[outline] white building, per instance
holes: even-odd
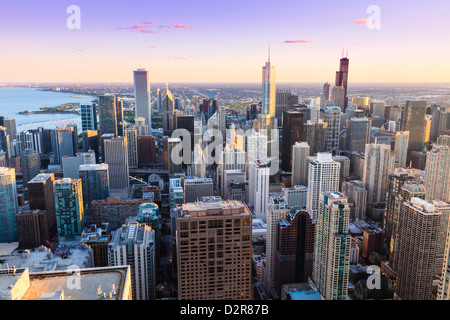
[[[96,164],[96,159],[95,152],[91,150],[91,151],[83,153],[77,153],[75,157],[63,156],[62,158],[62,162],[63,174],[64,178],[68,178],[77,179],[79,178],[79,169],[80,165],[89,164]]]
[[[150,94],[150,85],[148,72],[144,69],[139,69],[134,72],[134,84],[135,106],[135,117],[143,117],[145,120],[145,124],[149,126],[151,131],[151,116],[150,103],[151,99]]]
[[[389,145],[383,144],[367,144],[365,152],[364,171],[363,181],[368,194],[368,203],[370,204],[385,203],[386,193],[388,182],[389,168],[390,170],[392,161],[391,154],[391,149]]]
[[[296,142],[292,147],[292,175],[291,180],[292,180],[291,184],[294,186],[299,185],[306,186],[308,182],[308,166],[309,162],[307,158],[310,156],[310,146],[305,142]]]

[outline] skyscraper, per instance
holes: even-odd
[[[275,67],[271,65],[270,58],[270,45],[269,47],[269,53],[268,60],[265,65],[262,69],[262,108],[261,113],[270,115],[275,116],[276,92]]]
[[[407,101],[405,108],[404,108],[401,125],[401,131],[409,131],[410,133],[407,156],[407,162],[411,161],[411,153],[414,151],[421,152],[425,141],[425,135],[426,123],[425,118],[427,105],[426,101]]]
[[[95,103],[91,105],[81,105],[80,107],[81,113],[82,131],[89,130],[97,130],[97,115],[96,111],[97,107]]]
[[[117,137],[117,119],[116,100],[115,95],[111,94],[107,94],[105,95],[99,96],[99,115],[100,135],[107,134],[113,134]]]
[[[203,197],[207,197],[214,196],[214,189],[213,182],[211,178],[194,178],[190,179],[184,179],[184,203],[196,202]]]
[[[60,241],[65,240],[74,240],[78,236],[80,236],[83,230],[84,212],[82,193],[82,184],[81,179],[75,179],[65,178],[60,180],[56,180],[54,184],[55,205],[58,235]]]
[[[347,198],[342,194],[337,192],[326,192],[321,194],[320,203],[320,212],[317,219],[314,246],[313,280],[321,295],[327,300],[346,300],[347,298],[350,258],[351,238],[349,231],[349,222],[350,210],[347,202]]]
[[[341,111],[340,107],[334,106],[332,107],[326,107],[324,110],[323,121],[327,124],[326,131],[326,152],[339,152],[339,142],[340,120]]]
[[[174,119],[173,119],[175,111],[174,101],[174,97],[171,91],[169,90],[168,85],[166,85],[166,89],[164,93],[163,92],[162,106],[163,126],[163,130],[164,134],[172,132],[174,129]]]
[[[95,154],[92,150],[85,153],[78,152],[74,157],[62,156],[62,163],[64,179],[65,178],[79,179],[79,169],[80,165],[85,164],[96,164],[95,158]]]
[[[370,139],[371,120],[364,118],[352,118],[347,122],[347,126],[345,134],[345,151],[351,154],[354,153],[361,153],[365,152],[365,148],[367,143],[369,143]]]
[[[132,296],[133,300],[151,300],[156,298],[155,258],[155,237],[154,232],[151,227],[133,220],[130,220],[116,231],[112,238],[108,249],[109,265],[115,266],[130,265],[131,269],[131,282]]]
[[[128,159],[129,167],[132,168],[137,168],[138,166],[138,154],[137,135],[137,131],[135,128],[129,127],[125,129],[125,136],[127,137],[128,145]]]
[[[425,178],[426,200],[435,200],[437,199],[449,203],[450,201],[450,147],[446,146],[433,145],[432,149],[427,154],[425,173]]]
[[[335,192],[339,191],[339,177],[341,164],[333,160],[331,153],[318,153],[316,161],[309,162],[307,203],[307,210],[315,221],[318,218],[319,208],[321,194],[325,192]]]
[[[100,200],[109,198],[110,195],[109,178],[108,164],[83,164],[79,166],[79,176],[82,182],[83,202],[85,206],[90,205],[93,200]]]
[[[249,300],[253,298],[251,275],[252,265],[252,244],[251,240],[252,226],[252,214],[243,202],[235,201],[224,201],[218,198],[206,198],[196,203],[184,204],[177,208],[177,227],[176,225],[178,296],[178,300]],[[233,240],[226,238],[229,232],[233,232]],[[215,245],[208,245],[206,241],[213,241]]]
[[[17,242],[17,237],[16,214],[18,210],[18,204],[16,186],[16,182],[15,169],[2,167],[0,169],[0,222],[0,243],[11,242]]]
[[[344,89],[345,102],[344,105],[343,111],[344,113],[348,105],[348,98],[347,94],[348,88],[349,64],[349,61],[348,56],[346,57],[342,57],[340,60],[340,64],[339,71],[336,72],[336,77],[335,86],[338,87],[343,87]]]
[[[148,72],[144,69],[138,69],[133,72],[134,74],[134,84],[135,106],[135,118],[139,117],[143,117],[145,120],[145,124],[149,126],[149,130],[151,130],[151,109],[150,111],[151,95],[149,77]]]
[[[392,163],[390,146],[383,144],[367,144],[365,150],[364,173],[363,179],[365,187],[368,193],[368,204],[374,204],[385,203],[390,161]]]
[[[293,145],[297,142],[303,141],[303,124],[307,122],[307,115],[303,112],[300,111],[300,109],[307,109],[306,108],[300,108],[288,111],[283,113],[282,148],[282,161],[281,166],[282,170],[288,172],[292,172],[292,149]]]
[[[397,272],[398,276],[394,295],[394,299],[410,300],[432,300],[432,294],[433,276],[435,275],[436,261],[440,260],[442,268],[444,251],[446,233],[448,232],[448,219],[450,211],[450,206],[442,201],[426,201],[419,198],[412,198],[411,201],[403,203],[401,209],[402,221],[400,227],[400,238],[398,252],[398,268]]]
[[[395,150],[395,166],[398,167],[406,167],[407,162],[407,153],[409,142],[409,131],[398,131],[397,133],[396,131]]]
[[[253,207],[256,217],[262,219],[265,223],[266,219],[267,209],[269,197],[269,190],[270,168],[265,164],[257,160],[255,163],[249,164],[249,202]]]
[[[310,146],[305,142],[296,142],[292,147],[292,186],[299,186],[297,185],[307,186],[308,182],[308,171],[309,163],[306,157],[310,156]]]
[[[117,132],[117,136],[124,136],[124,117],[123,106],[123,102],[120,97],[116,97],[115,99],[116,99],[115,103],[116,105],[116,114]]]
[[[105,151],[105,163],[109,165],[110,188],[113,189],[117,189],[128,188],[129,184],[129,177],[128,154],[128,142],[126,137],[119,137],[110,139],[104,141]]]
[[[20,156],[20,162],[22,170],[22,178],[24,186],[28,181],[29,181],[39,174],[41,166],[40,158],[39,154],[32,149],[26,149]]]
[[[53,239],[57,234],[56,210],[55,207],[54,184],[55,180],[54,174],[49,174],[41,173],[28,182],[27,186],[28,192],[29,204],[30,210],[35,210],[46,211],[47,217],[47,228],[40,228],[48,230],[48,234],[46,235],[41,233],[41,237],[46,240]]]

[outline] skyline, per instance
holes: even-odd
[[[83,0],[73,3],[65,0],[48,6],[48,1],[34,2],[27,0],[20,3],[6,3],[2,11],[5,15],[0,22],[4,42],[3,58],[10,63],[0,65],[0,82],[20,83],[35,82],[55,82],[86,83],[93,82],[132,83],[132,71],[142,67],[149,71],[150,82],[195,83],[209,82],[226,83],[256,83],[260,81],[262,67],[267,59],[267,46],[271,45],[271,61],[277,71],[277,83],[298,83],[333,82],[343,47],[349,50],[351,76],[349,81],[353,83],[403,82],[422,83],[450,83],[450,65],[443,64],[450,51],[450,44],[440,36],[441,30],[450,29],[450,23],[444,14],[450,11],[450,4],[434,1],[423,4],[418,1],[376,2],[381,11],[381,30],[370,30],[366,24],[369,16],[367,9],[372,3],[364,1],[346,1],[332,2],[323,0],[310,3],[295,1],[247,1],[243,4],[233,0],[226,3],[200,1],[184,2],[179,0],[161,3],[154,1],[135,1],[132,6],[121,3],[112,4],[103,0],[92,3]],[[65,24],[69,16],[67,9],[72,3],[80,7],[81,30],[69,30]]]

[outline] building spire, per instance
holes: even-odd
[[[269,41],[268,52],[268,61],[270,64],[270,43]]]

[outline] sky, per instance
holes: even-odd
[[[142,68],[149,70],[150,82],[261,82],[262,68],[268,58],[268,47],[270,42],[271,62],[276,68],[276,82],[333,82],[344,49],[350,60],[349,82],[450,82],[450,18],[450,1],[436,0],[369,0],[271,0],[130,0],[126,1],[96,0],[6,0],[1,3],[0,18],[0,82],[133,82],[133,69]],[[73,21],[73,11],[66,12],[70,5],[77,5],[79,10],[80,29],[68,29],[67,21]],[[366,10],[373,4],[379,8],[379,19],[372,16],[375,12]],[[380,29],[370,29],[370,21],[380,21]]]

